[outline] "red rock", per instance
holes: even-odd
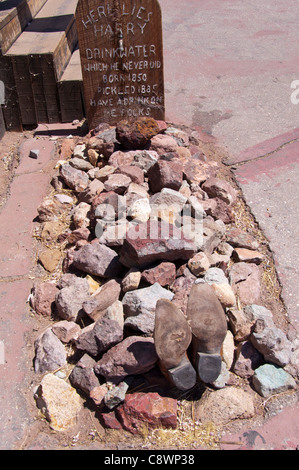
[[[100,416],[100,420],[101,420],[104,427],[107,428],[111,429],[120,430],[122,429],[122,425],[121,424],[116,417],[115,412],[113,411],[106,413],[101,413]]]
[[[83,171],[77,169],[73,167],[68,163],[64,163],[60,168],[60,174],[64,181],[67,186],[72,189],[78,192],[84,191],[87,187],[89,183],[89,178],[87,174]]]
[[[95,367],[95,372],[99,375],[104,377],[109,381],[116,383],[120,383],[125,378],[129,375],[138,375],[149,371],[155,366],[157,359],[153,338],[149,338],[134,336],[129,336],[120,343],[108,350],[98,362]]]
[[[248,378],[254,375],[254,370],[260,366],[263,362],[263,357],[255,348],[250,341],[246,341],[243,343],[239,344],[235,354],[236,355],[234,364],[233,368],[233,372],[239,376],[244,378]]]
[[[83,303],[83,309],[88,316],[94,321],[97,321],[100,317],[104,315],[108,307],[112,305],[118,299],[120,294],[121,288],[120,284],[116,280],[112,279],[98,289],[87,301]]]
[[[244,248],[235,248],[234,253],[234,255],[239,262],[249,262],[259,264],[261,263],[263,259],[263,255],[257,251]]]
[[[152,285],[158,282],[162,286],[168,286],[172,285],[176,278],[176,267],[174,263],[168,262],[162,262],[157,266],[146,270],[142,272],[142,279]]]
[[[221,199],[217,197],[204,201],[202,201],[202,205],[206,213],[206,214],[211,216],[215,219],[219,219],[223,221],[225,224],[229,224],[233,222],[234,220],[234,216],[232,211],[231,206]]]
[[[258,249],[259,245],[258,241],[253,236],[246,232],[236,227],[233,227],[228,230],[226,234],[226,238],[229,244],[235,247],[245,248],[254,250]]]
[[[123,194],[128,187],[132,181],[130,177],[126,176],[128,175],[113,173],[115,174],[111,174],[105,182],[104,187],[107,192],[112,191],[116,192],[118,194]]]
[[[176,151],[178,147],[176,140],[172,137],[167,135],[162,134],[158,134],[151,139],[151,145],[150,149],[157,152],[159,154],[157,155],[162,155],[166,153],[176,152]]]
[[[116,128],[116,135],[117,139],[125,148],[130,149],[144,149],[152,137],[153,137],[161,131],[156,121],[152,118],[145,117],[141,117],[132,122],[124,120],[119,122]]]
[[[261,291],[260,278],[260,271],[258,266],[254,264],[249,264],[244,262],[240,262],[234,264],[229,271],[230,282],[234,292],[239,298],[242,304],[247,305],[258,304],[260,300]]]
[[[160,160],[152,166],[148,172],[149,185],[152,192],[155,193],[160,192],[164,188],[169,188],[175,190],[179,190],[182,184],[183,180],[183,168],[180,162],[174,161]]]
[[[79,270],[88,273],[88,274],[106,278],[111,278],[115,277],[119,274],[121,267],[119,263],[119,258],[115,251],[104,245],[97,243],[89,244],[84,246],[77,251],[73,253],[73,260],[72,265]]]
[[[129,268],[136,266],[140,266],[149,264],[159,260],[170,261],[174,261],[180,259],[188,259],[195,254],[196,248],[193,242],[185,238],[181,230],[172,225],[162,221],[149,220],[147,223],[141,224],[129,230],[120,253],[120,262],[125,266]]]
[[[126,395],[124,403],[116,411],[118,420],[120,421],[124,429],[134,434],[137,434],[139,429],[142,424],[145,424],[151,428],[161,427],[166,428],[176,429],[177,425],[177,400],[166,397],[162,397],[157,393],[136,393]]]
[[[212,198],[217,197],[219,198],[228,204],[234,204],[237,198],[237,192],[230,183],[217,177],[212,177],[206,180],[202,186],[202,189]]]
[[[215,162],[204,162],[200,160],[191,159],[186,159],[184,163],[184,167],[183,171],[186,179],[189,184],[195,183],[196,184],[200,184],[207,180],[207,179],[216,175],[219,169],[219,165]]]
[[[137,166],[129,165],[123,165],[119,167],[119,169],[120,173],[125,175],[131,178],[132,182],[138,184],[142,184],[144,181],[144,173],[142,169]]]
[[[42,282],[34,284],[32,292],[31,305],[37,314],[50,317],[55,304],[56,296],[59,290],[53,283],[49,282]]]

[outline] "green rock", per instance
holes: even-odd
[[[261,396],[265,397],[285,391],[296,387],[296,383],[292,376],[285,371],[281,368],[275,365],[270,364],[266,364],[256,369],[252,381],[255,389]]]

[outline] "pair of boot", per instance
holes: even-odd
[[[162,299],[157,302],[155,321],[154,340],[161,370],[171,383],[179,389],[184,391],[193,388],[197,381],[197,376],[205,383],[213,383],[219,375],[221,370],[221,348],[227,332],[227,324],[225,314],[221,304],[210,285],[203,283],[193,285],[189,296],[186,317],[170,300]]]

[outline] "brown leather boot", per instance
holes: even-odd
[[[191,355],[191,359],[200,379],[206,383],[211,383],[215,381],[219,375],[221,370],[221,350],[227,331],[227,322],[223,308],[211,286],[205,283],[199,283],[193,285],[189,296],[187,310],[187,318],[191,328],[192,334]]]
[[[185,317],[181,311],[172,303],[166,299],[160,299],[156,305],[154,339],[157,354],[159,359],[159,363],[161,370],[171,383],[176,386],[179,390],[188,390],[195,386],[197,380],[196,373],[187,355],[187,351],[192,339],[192,335],[191,330]]]

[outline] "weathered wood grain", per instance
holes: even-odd
[[[164,88],[162,27],[161,10],[157,0],[79,0],[76,12],[76,20],[81,60],[85,106],[89,127],[93,128],[102,121],[115,124],[122,119],[132,120],[140,116],[150,116],[156,119],[164,119]]]

